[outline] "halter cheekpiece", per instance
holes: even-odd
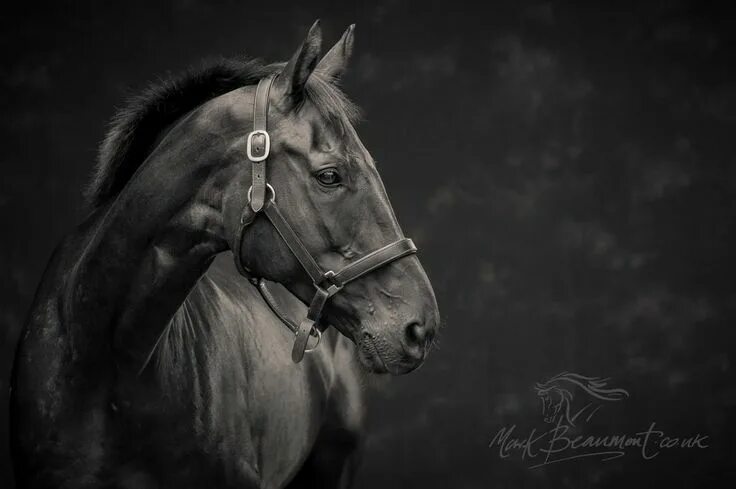
[[[260,80],[256,89],[253,114],[253,130],[247,135],[246,152],[252,167],[252,181],[248,193],[248,205],[243,212],[233,253],[238,271],[254,283],[270,308],[296,336],[292,351],[292,360],[299,364],[306,352],[317,348],[321,337],[320,320],[322,312],[329,298],[338,293],[346,284],[394,261],[417,252],[417,248],[411,239],[403,238],[388,244],[353,261],[337,272],[323,269],[304,245],[277,206],[275,189],[267,182],[266,165],[270,152],[271,142],[267,127],[269,93],[276,75],[272,75]],[[312,280],[315,288],[315,293],[309,305],[306,317],[298,325],[282,314],[266,284],[261,278],[254,278],[241,262],[242,244],[245,230],[260,212],[266,216]],[[315,345],[308,348],[310,336],[317,338]]]

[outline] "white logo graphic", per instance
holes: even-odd
[[[633,452],[645,460],[653,459],[666,449],[708,449],[707,436],[699,433],[686,437],[675,437],[657,428],[656,422],[652,421],[647,429],[633,433],[624,432],[600,434],[586,434],[587,424],[604,406],[610,406],[630,397],[629,392],[622,388],[612,386],[609,378],[593,377],[567,372],[562,372],[534,386],[534,390],[541,402],[541,413],[546,429],[533,429],[525,435],[520,435],[515,425],[501,427],[489,443],[489,448],[498,449],[498,456],[505,459],[515,456],[530,463],[529,469],[556,463],[584,458],[597,458],[602,461],[617,459]]]

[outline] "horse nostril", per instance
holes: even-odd
[[[406,338],[410,346],[424,346],[427,338],[427,330],[424,325],[416,321],[412,321],[406,328],[405,332]]]

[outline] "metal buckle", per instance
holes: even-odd
[[[247,138],[247,142],[246,149],[248,159],[253,162],[258,162],[266,160],[268,158],[270,151],[270,137],[268,132],[264,130],[254,130],[248,134]],[[263,153],[260,157],[253,154],[253,138],[256,136],[264,136],[264,146]]]
[[[319,284],[315,284],[315,286],[321,288],[327,292],[330,297],[332,296],[341,290],[342,286],[331,281],[337,275],[332,270],[328,270],[323,274],[322,279]],[[329,286],[325,288],[322,286],[326,280],[329,284]]]

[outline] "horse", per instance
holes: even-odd
[[[546,423],[562,425],[573,428],[579,417],[585,412],[587,422],[602,405],[595,403],[601,401],[618,401],[628,397],[628,392],[621,388],[607,388],[608,379],[597,377],[590,377],[574,373],[561,372],[545,382],[535,384],[535,390],[541,401],[543,419]],[[591,401],[574,408],[574,390],[580,389]]]
[[[268,64],[255,60],[220,60],[152,86],[117,114],[99,152],[97,167],[86,192],[91,210],[82,223],[62,239],[52,255],[40,283],[17,348],[13,370],[11,402],[11,448],[18,487],[47,488],[97,488],[220,487],[224,488],[347,487],[354,478],[364,439],[365,399],[360,376],[369,373],[400,375],[416,369],[425,359],[440,324],[435,294],[410,241],[404,238],[372,157],[355,132],[358,111],[338,87],[353,48],[354,26],[322,57],[320,22],[316,22],[288,62]],[[306,255],[322,273],[316,281],[305,267]],[[306,316],[295,333],[283,324]],[[264,79],[270,80],[265,96],[260,88]],[[256,126],[267,116],[267,131]],[[268,296],[259,287],[271,283]]]

